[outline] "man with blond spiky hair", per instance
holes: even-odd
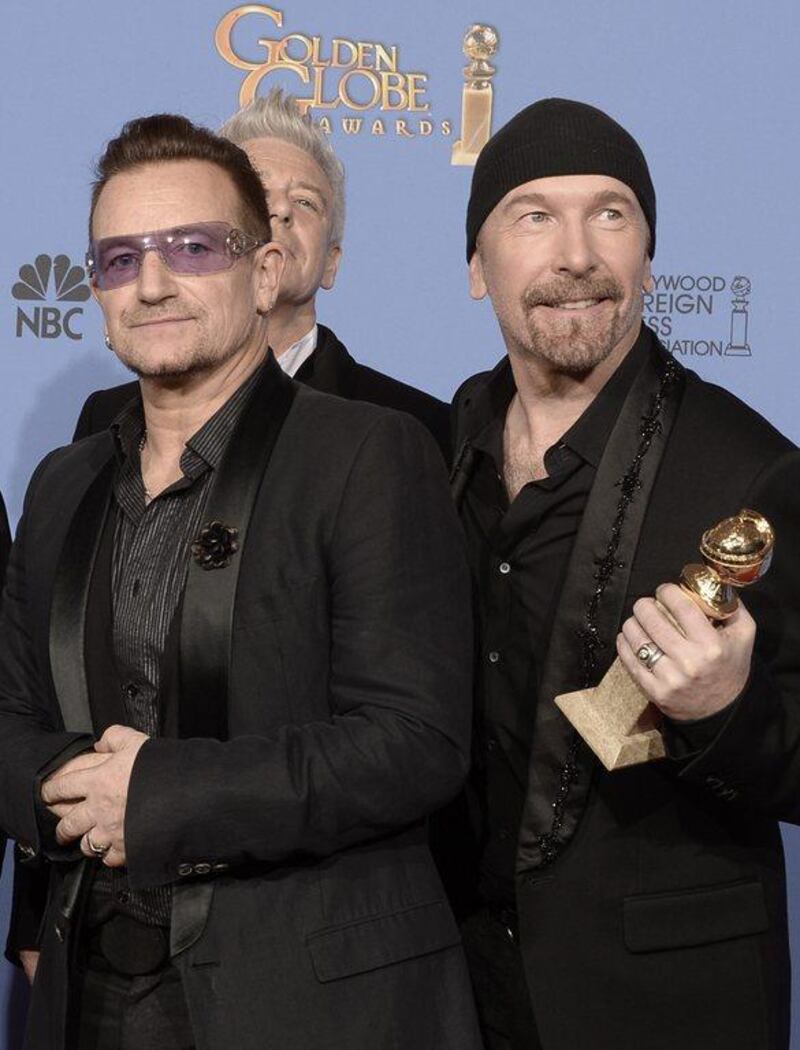
[[[266,187],[275,239],[285,248],[286,267],[270,322],[271,348],[285,372],[300,382],[327,393],[405,411],[419,419],[434,436],[445,457],[449,458],[449,408],[432,396],[355,361],[331,329],[317,323],[316,298],[319,289],[332,290],[341,260],[345,218],[345,171],[324,132],[305,114],[301,114],[295,97],[276,88],[239,110],[221,126],[220,133],[246,151]],[[75,433],[76,439],[106,428],[126,402],[137,392],[133,383],[93,393],[84,406]]]

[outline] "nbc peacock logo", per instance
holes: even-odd
[[[19,279],[12,287],[12,296],[18,301],[33,303],[77,303],[87,301],[91,295],[84,267],[72,263],[66,254],[51,255],[39,254],[33,263],[27,263],[21,266],[18,273]],[[81,340],[82,334],[76,327],[77,319],[83,315],[83,308],[75,306],[67,309],[52,305],[36,305],[28,308],[18,307],[16,319],[16,337],[21,338],[26,331],[41,339],[54,339],[63,335],[74,341]]]

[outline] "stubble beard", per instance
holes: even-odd
[[[211,345],[203,318],[194,317],[191,322],[199,327],[193,342],[181,348],[143,349],[136,346],[133,338],[121,338],[113,340],[115,351],[121,363],[140,379],[178,380],[206,372],[219,365],[221,361],[218,349]],[[158,320],[157,315],[148,315],[147,320]],[[123,314],[123,324],[127,320]]]
[[[522,308],[526,321],[525,326],[527,339],[515,340],[522,354],[544,361],[563,374],[578,377],[586,375],[608,358],[626,334],[640,320],[643,304],[641,294],[625,305],[623,288],[611,277],[566,283],[559,282],[531,287],[522,298]],[[604,306],[603,316],[586,317],[567,315],[545,319],[540,308],[566,300],[587,300],[591,299],[610,300],[614,307]]]
[[[204,347],[196,346],[192,352],[175,359],[166,359],[159,362],[153,362],[146,359],[145,355],[132,352],[128,355],[121,351],[117,352],[121,363],[140,379],[179,380],[210,371],[221,363],[221,359]]]

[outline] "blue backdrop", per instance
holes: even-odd
[[[0,44],[3,245],[0,275],[0,483],[14,524],[31,470],[47,450],[68,440],[86,393],[127,378],[103,345],[101,323],[81,273],[92,162],[125,119],[156,111],[177,111],[215,127],[238,107],[241,91],[261,93],[277,83],[316,103],[313,115],[325,118],[348,173],[348,216],[344,262],[334,292],[320,294],[319,313],[361,360],[447,399],[465,376],[492,365],[503,352],[490,307],[467,296],[463,225],[471,169],[450,165],[452,144],[460,134],[463,34],[472,21],[488,21],[501,34],[494,81],[494,128],[535,98],[556,95],[589,101],[606,110],[634,133],[648,158],[659,198],[657,289],[648,302],[648,321],[684,363],[739,394],[795,440],[800,437],[793,378],[798,326],[796,169],[800,156],[795,77],[800,8],[794,0],[772,0],[758,8],[741,0],[672,0],[667,6],[638,0],[517,1],[376,4],[371,0],[339,0],[335,5],[305,0],[241,5],[231,33],[216,27],[238,5],[230,0],[106,0],[102,5],[4,0]],[[17,1046],[20,989],[6,964],[0,972],[0,1050]],[[800,896],[794,889],[800,867],[800,836],[786,828],[795,953],[800,958]],[[0,894],[0,927],[8,909],[7,862]],[[794,1045],[800,1050],[800,1015]]]

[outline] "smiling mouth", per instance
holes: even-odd
[[[586,299],[560,302],[549,304],[545,304],[551,309],[570,311],[578,311],[590,309],[601,304],[609,300],[603,298]]]

